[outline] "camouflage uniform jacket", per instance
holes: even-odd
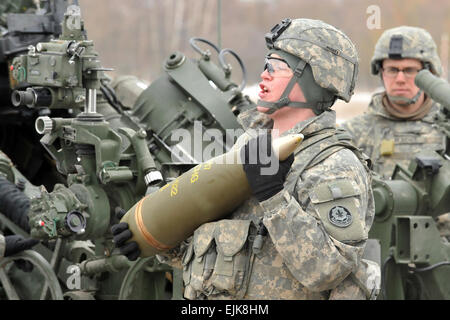
[[[185,287],[185,298],[193,299],[365,299],[376,292],[380,277],[378,265],[361,258],[374,216],[374,203],[371,188],[371,179],[367,169],[351,150],[342,145],[336,144],[335,113],[331,111],[301,122],[284,134],[303,133],[305,138],[295,156],[295,160],[285,183],[285,189],[262,203],[252,197],[231,214],[230,218],[204,224],[195,231],[193,236],[182,245],[178,256],[182,255],[183,276]],[[255,249],[255,231],[261,220],[269,232],[262,245]],[[244,134],[235,145],[244,145],[249,137]],[[177,259],[170,261],[166,259],[162,261],[173,264]],[[331,224],[328,215],[335,221]]]
[[[381,92],[373,95],[367,111],[365,114],[358,116],[342,124],[343,128],[350,132],[353,138],[354,143],[373,161],[373,170],[381,175],[385,178],[390,178],[397,163],[407,168],[413,156],[424,149],[440,151],[445,149],[445,136],[434,123],[436,115],[439,109],[439,104],[433,101],[431,109],[427,115],[421,120],[400,120],[388,114],[383,105],[382,100],[385,92]]]
[[[1,260],[4,256],[5,252],[5,247],[6,245],[4,236],[0,234],[0,258]]]

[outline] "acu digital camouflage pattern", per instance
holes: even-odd
[[[253,197],[241,205],[228,219],[202,225],[183,245],[164,257],[160,257],[163,262],[180,266],[180,258],[185,282],[185,298],[190,299],[365,299],[377,296],[380,280],[380,269],[376,263],[362,259],[368,232],[374,219],[374,202],[371,189],[371,179],[366,168],[352,151],[337,143],[335,127],[335,112],[331,111],[298,123],[295,127],[282,134],[303,133],[305,138],[295,156],[295,160],[286,181],[284,190],[261,204]],[[352,203],[351,212],[354,220],[363,224],[363,231],[353,239],[342,241],[330,236],[319,213],[320,204],[341,204],[343,199]],[[311,202],[310,196],[318,184],[328,183],[332,185],[337,180],[348,181],[356,186],[358,191],[355,195],[345,198],[328,199],[317,205]],[[261,220],[269,231],[260,250],[256,251],[252,249],[256,229]],[[244,145],[249,136],[244,134],[236,144]],[[347,228],[342,228],[341,235],[345,235]],[[254,117],[261,123],[266,123],[259,117]],[[327,156],[316,156],[321,152]],[[247,119],[253,116],[246,114]]]
[[[445,150],[445,136],[434,123],[436,115],[440,106],[433,100],[431,109],[425,117],[419,120],[403,120],[397,119],[387,113],[382,102],[385,92],[380,92],[373,95],[366,113],[343,123],[342,127],[348,131],[352,135],[354,143],[368,156],[371,158],[373,165],[373,170],[381,175],[385,178],[390,178],[397,163],[407,168],[414,155],[425,149],[439,151]],[[393,154],[383,154],[381,147],[383,143],[393,142]]]
[[[336,94],[340,98],[348,102],[353,93],[358,73],[358,56],[356,48],[350,39],[341,31],[330,25],[319,20],[303,19],[297,19],[292,21],[289,26],[274,43],[274,47],[280,49],[298,57],[310,64],[313,74],[316,83],[323,88],[327,89]]]
[[[435,75],[440,76],[442,72],[442,68],[439,56],[438,57],[436,44],[430,34],[424,29],[416,27],[404,26],[394,28],[384,31],[384,32],[379,39],[375,47],[375,51],[371,61],[371,68],[372,74],[378,74],[379,70],[377,65],[383,60],[389,58],[389,49],[391,38],[395,35],[400,35],[403,37],[402,50],[402,58],[414,58],[424,62],[428,62],[431,66],[431,70]]]

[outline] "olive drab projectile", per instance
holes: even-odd
[[[238,160],[240,148],[234,148],[229,152],[198,165],[163,187],[159,191],[146,196],[131,208],[122,219],[121,222],[127,222],[133,235],[130,241],[136,241],[140,248],[142,257],[147,257],[172,248],[190,236],[201,224],[222,218],[236,208],[251,196],[251,190],[244,171]],[[294,134],[274,140],[273,148],[278,158],[283,161],[294,151],[303,139],[303,134]]]

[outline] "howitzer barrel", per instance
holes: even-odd
[[[446,81],[433,75],[430,71],[425,69],[420,71],[415,78],[415,84],[426,93],[435,101],[447,108],[450,108],[450,84]]]
[[[122,219],[121,222],[127,222],[134,237],[129,241],[136,241],[141,249],[141,257],[148,257],[172,248],[190,236],[201,224],[222,218],[231,212],[251,196],[251,190],[239,157],[239,148],[234,148],[229,152],[196,166],[159,190],[145,197],[131,208]],[[280,138],[273,141],[273,148],[281,161],[286,159],[297,147],[303,139],[303,135],[299,134]]]

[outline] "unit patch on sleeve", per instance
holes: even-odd
[[[333,206],[335,207],[331,208],[328,214],[328,218],[330,222],[334,225],[338,227],[344,228],[349,226],[352,222],[352,216],[349,210],[346,208],[342,206]]]

